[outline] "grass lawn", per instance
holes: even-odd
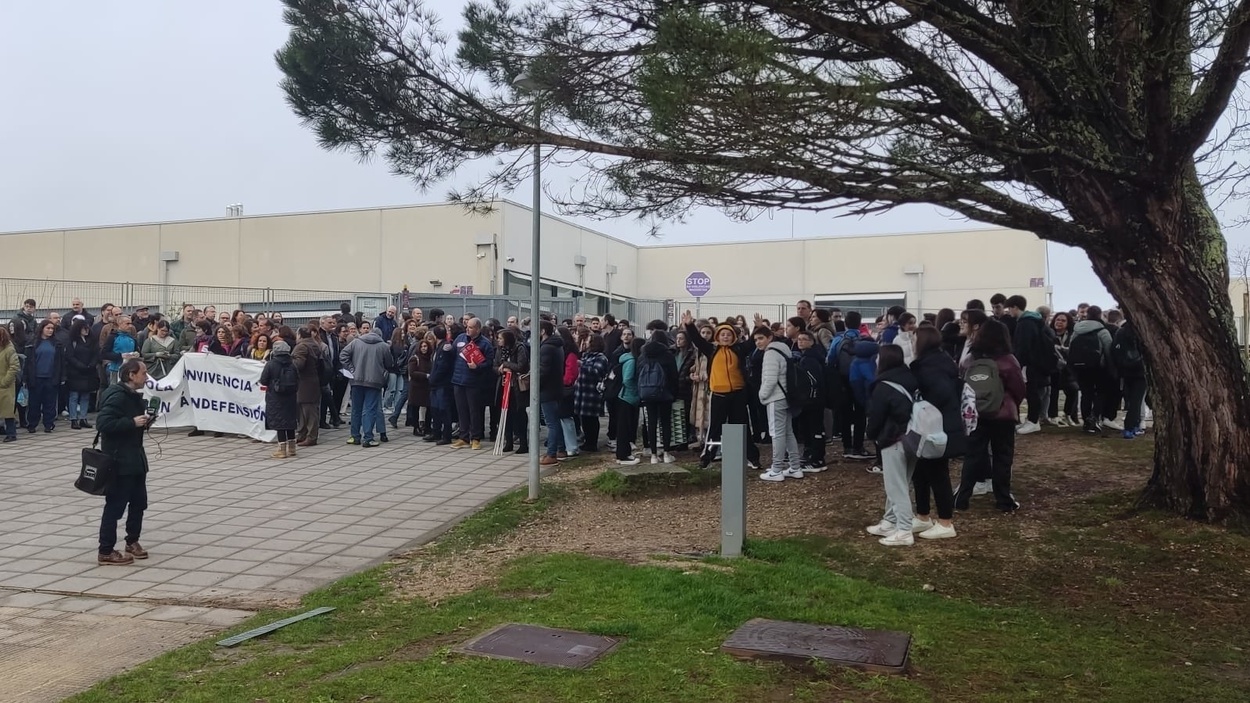
[[[1024,466],[1079,454],[1090,468],[1041,476],[1024,484],[1037,517],[1027,520],[975,512],[965,521],[979,526],[938,549],[885,550],[858,533],[868,521],[859,513],[828,518],[816,534],[749,542],[748,558],[735,561],[668,557],[637,563],[570,553],[529,554],[507,562],[497,577],[471,591],[432,602],[400,597],[393,588],[395,565],[382,566],[306,596],[302,607],[335,606],[338,610],[228,650],[206,642],[179,649],[71,699],[75,703],[133,701],[291,702],[406,701],[506,702],[791,701],[1250,701],[1245,595],[1250,591],[1250,539],[1243,535],[1131,509],[1132,492],[1099,479],[1141,472],[1145,445],[1088,444],[1073,434],[1044,435],[1020,458]],[[735,660],[717,650],[730,631],[754,617],[903,630],[914,634],[911,675],[877,676],[816,666],[803,669]],[[559,670],[453,654],[451,648],[502,622],[523,622],[624,637],[624,645],[585,671]],[[589,489],[592,473],[532,507],[513,493],[465,522],[419,558],[437,560],[493,543],[536,519],[610,500]],[[862,475],[863,495],[843,494],[849,504],[881,499]],[[231,631],[241,631],[291,613],[269,612]],[[715,488],[701,488],[708,501],[720,500]],[[1083,479],[1093,487],[1076,491]]]

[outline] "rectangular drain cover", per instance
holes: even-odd
[[[462,653],[494,658],[521,661],[538,665],[580,669],[585,668],[616,647],[621,640],[615,638],[574,631],[520,624],[504,624],[472,639],[455,650]]]
[[[904,673],[907,668],[911,638],[909,634],[902,632],[870,630],[829,625],[818,625],[761,619],[756,618],[746,623],[732,634],[722,645],[722,650],[736,657],[750,659],[763,659],[793,663],[804,663],[812,659],[818,659],[832,664],[881,673]]]

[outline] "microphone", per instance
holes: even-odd
[[[161,405],[161,401],[159,397],[153,396],[148,401],[146,414],[152,417],[158,414]]]

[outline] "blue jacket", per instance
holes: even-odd
[[[826,365],[831,366],[836,366],[837,362],[837,356],[843,343],[848,340],[855,341],[859,339],[860,335],[858,329],[849,329],[834,337],[826,356]]]
[[[857,404],[862,408],[867,408],[870,395],[870,388],[875,380],[876,374],[876,359],[880,345],[869,338],[864,338],[857,341],[854,351],[856,358],[852,364],[850,378],[851,388]]]
[[[384,312],[375,319],[373,326],[378,331],[384,342],[389,343],[394,333],[398,326],[399,322],[396,318],[391,318]]]
[[[107,368],[110,373],[116,373],[120,368],[123,362],[121,355],[138,351],[138,346],[134,337],[127,331],[117,330],[113,332],[111,349],[104,352],[102,357],[109,360]]]
[[[886,344],[893,344],[895,339],[900,331],[900,325],[896,322],[886,327],[882,332],[881,343]]]
[[[459,386],[475,386],[487,388],[493,386],[496,376],[493,369],[494,355],[494,348],[485,335],[481,334],[474,340],[470,339],[467,333],[457,336],[453,346],[455,353],[452,384]],[[467,344],[477,344],[486,359],[474,369],[470,369],[461,352]]]
[[[455,353],[453,345],[449,342],[440,341],[436,347],[433,356],[431,370],[428,377],[430,389],[430,408],[442,410],[450,410],[452,406],[451,395],[451,380],[455,365]]]

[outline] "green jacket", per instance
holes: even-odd
[[[620,400],[636,407],[640,405],[640,401],[637,388],[636,365],[636,359],[632,353],[626,352],[621,358],[622,388],[618,396]]]
[[[101,440],[101,449],[118,462],[118,476],[145,475],[149,470],[147,458],[143,446],[144,429],[135,426],[133,418],[145,414],[148,407],[143,395],[119,382],[108,387],[102,394],[96,424]]]
[[[177,362],[182,352],[182,348],[179,341],[171,334],[169,338],[171,342],[168,348],[164,347],[156,336],[149,336],[144,342],[141,349],[141,357],[149,369],[149,373],[154,379],[159,380],[165,377]],[[166,353],[165,357],[157,356],[161,353]]]

